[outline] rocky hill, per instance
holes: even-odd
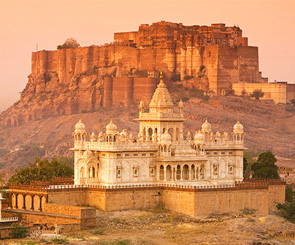
[[[271,150],[278,156],[289,159],[288,165],[295,167],[294,161],[291,159],[295,157],[295,144],[294,140],[295,132],[295,107],[288,105],[276,105],[271,102],[263,102],[242,97],[231,96],[221,97],[214,97],[208,100],[198,95],[197,90],[187,88],[175,85],[169,88],[175,102],[180,98],[184,99],[184,113],[187,120],[185,122],[185,131],[189,130],[192,132],[200,128],[207,116],[211,124],[214,131],[224,132],[222,131],[232,132],[233,126],[237,120],[239,118],[244,127],[246,133],[245,140],[245,144],[249,151],[254,155],[262,151]],[[73,145],[73,138],[72,133],[75,125],[80,118],[86,125],[86,129],[89,134],[94,131],[96,135],[105,129],[111,118],[117,124],[119,132],[124,128],[136,136],[138,132],[138,123],[134,120],[138,115],[138,107],[135,105],[128,108],[121,107],[101,108],[94,112],[56,116],[45,119],[36,120],[28,124],[15,127],[1,127],[0,132],[1,136],[0,165],[0,169],[8,170],[12,170],[18,167],[27,165],[29,161],[33,161],[36,156],[41,157],[51,157],[61,155],[73,156],[70,149]]]

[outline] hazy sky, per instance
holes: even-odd
[[[249,45],[259,47],[260,71],[271,80],[295,82],[295,0],[263,0],[258,1],[252,0],[176,0],[128,0],[38,0],[0,0],[0,111],[5,109],[19,98],[19,94],[24,88],[27,81],[27,77],[30,73],[31,57],[31,52],[35,51],[37,43],[39,49],[54,50],[56,46],[63,43],[67,37],[75,37],[82,46],[88,46],[94,44],[104,44],[112,41],[114,32],[137,30],[139,25],[144,23],[149,24],[163,20],[191,25],[195,24],[204,25],[223,22],[227,25],[239,25],[243,31],[243,35],[249,37]]]

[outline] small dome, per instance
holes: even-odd
[[[85,128],[85,124],[81,122],[83,121],[80,120],[79,121],[75,126],[75,132],[78,133],[85,133],[86,132]]]
[[[117,134],[117,127],[112,121],[111,119],[110,123],[106,126],[106,134]]]
[[[86,159],[89,160],[95,156],[93,154],[92,151],[89,150],[89,147],[87,147],[87,149],[83,154]]]
[[[206,118],[206,120],[202,125],[202,131],[201,129],[202,133],[210,133],[211,131],[211,125],[207,120]]]
[[[166,131],[165,132],[165,133],[161,135],[161,143],[164,143],[171,144],[172,138],[170,134]]]
[[[234,127],[233,133],[237,134],[235,133],[240,133],[240,134],[244,133],[243,126],[239,121],[239,119],[236,124],[235,123]]]
[[[202,134],[200,130],[196,132],[194,136],[194,143],[197,144],[203,144],[205,140],[205,138],[203,134]]]

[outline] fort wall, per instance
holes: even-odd
[[[161,192],[162,196],[162,201],[165,205],[165,209],[166,208],[173,211],[183,213],[191,216],[195,216],[195,200],[194,202],[195,197],[195,193],[190,191],[170,190],[163,190],[165,191]]]
[[[245,208],[256,209],[258,214],[268,214],[268,204],[270,200],[268,200],[268,189],[259,189],[257,190],[243,190],[225,191],[221,191],[203,192],[195,193],[195,216],[200,216],[207,215],[211,213],[219,213],[236,212],[240,212],[240,210]]]
[[[76,190],[74,191],[68,191],[50,192],[48,194],[48,202],[57,204],[62,205],[66,205],[70,204],[74,206],[86,205],[86,194],[85,190]]]
[[[264,100],[272,100],[276,103],[286,103],[295,98],[295,85],[291,84],[283,83],[233,83],[232,87],[235,94],[238,95],[250,95],[256,90],[261,90],[264,94],[264,96],[259,99]]]
[[[104,90],[103,103],[103,107],[116,106],[129,106],[134,103],[139,103],[140,100],[143,100],[144,103],[147,104],[149,103],[157,86],[158,82],[156,78],[150,77],[145,78],[129,77],[104,77]]]

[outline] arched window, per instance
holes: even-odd
[[[175,137],[176,141],[177,142],[179,143],[180,137],[180,133],[179,128],[176,128],[176,139]]]
[[[86,168],[82,167],[80,169],[80,178],[85,178],[85,169]]]
[[[166,180],[169,181],[171,180],[172,176],[172,170],[170,165],[169,164],[166,168]]]
[[[174,132],[173,128],[169,128],[168,131],[168,132],[170,135],[172,140],[174,141]]]
[[[160,167],[160,180],[164,180],[164,167],[162,164]]]
[[[189,180],[189,169],[188,165],[184,165],[183,168],[183,180]]]
[[[149,141],[151,141],[152,140],[153,130],[154,129],[150,128],[148,129]]]
[[[191,167],[191,179],[194,180],[195,178],[195,167],[194,163]]]
[[[181,178],[181,170],[180,165],[177,165],[176,176],[176,180],[180,180]]]

